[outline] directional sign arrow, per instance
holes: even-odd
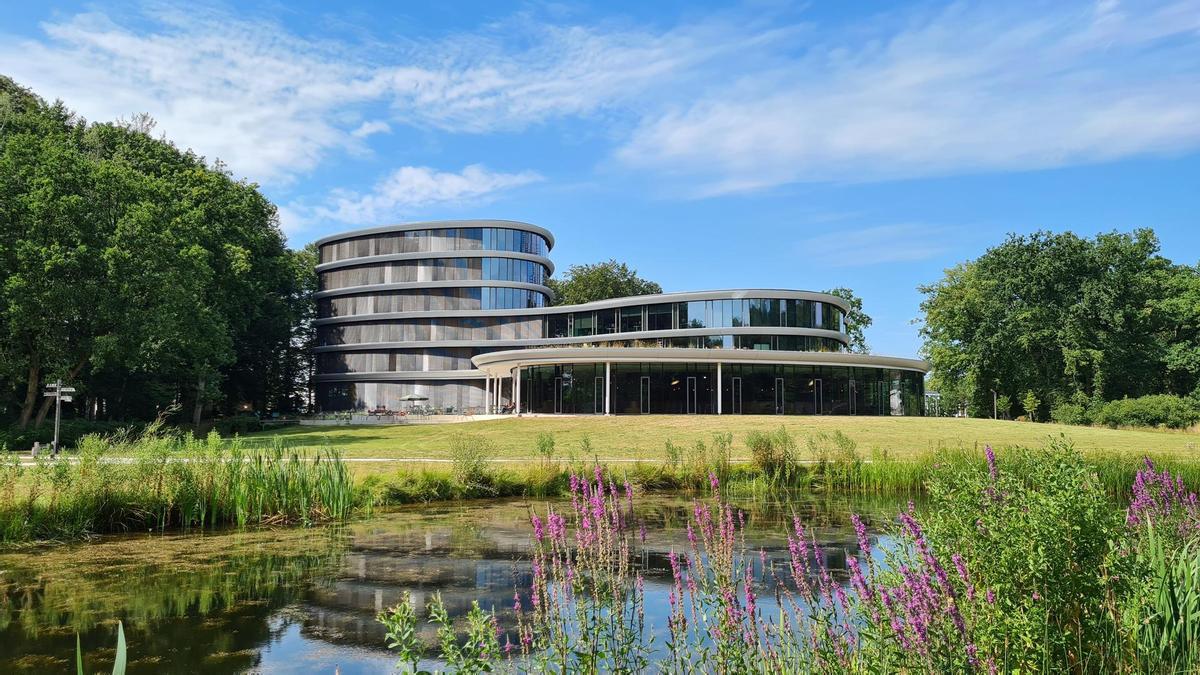
[[[76,392],[76,389],[72,387],[63,387],[58,390],[63,393],[72,393]]]
[[[65,395],[60,398],[64,402],[71,402],[73,401],[73,397],[69,395]]]

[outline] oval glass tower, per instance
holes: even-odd
[[[554,237],[542,227],[497,219],[396,225],[349,232],[318,240],[317,403],[322,410],[401,409],[401,401],[424,397],[423,403],[446,412],[476,409],[485,406],[485,375],[474,368],[471,358],[489,350],[488,342],[542,337],[541,309],[549,304],[550,290],[545,284],[554,267],[547,256]]]

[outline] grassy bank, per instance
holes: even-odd
[[[666,440],[686,447],[710,439],[714,432],[734,434],[733,457],[749,458],[744,439],[750,431],[783,427],[800,439],[812,434],[841,432],[856,442],[864,452],[879,448],[898,458],[920,457],[940,448],[1024,446],[1040,446],[1048,436],[1066,435],[1081,452],[1140,453],[1200,457],[1200,434],[1190,432],[1114,429],[979,419],[801,416],[713,416],[649,415],[631,416],[528,417],[442,425],[325,427],[290,427],[246,436],[253,443],[271,443],[280,438],[291,447],[308,448],[337,447],[348,457],[449,459],[452,437],[465,431],[492,441],[498,459],[526,459],[536,457],[533,440],[541,433],[551,433],[562,448],[577,448],[587,436],[592,454],[602,459],[661,461]]]
[[[0,465],[0,543],[73,538],[111,532],[203,528],[226,525],[303,524],[343,518],[370,507],[469,499],[516,497],[551,498],[568,494],[571,474],[590,474],[596,464],[603,464],[616,482],[626,481],[644,491],[705,490],[714,475],[730,493],[771,499],[781,490],[846,491],[888,494],[919,494],[939,463],[962,457],[981,462],[983,441],[960,439],[957,445],[940,442],[911,422],[948,423],[943,420],[849,420],[863,425],[843,433],[845,419],[737,418],[731,430],[702,433],[680,421],[710,428],[714,418],[520,419],[434,427],[362,428],[315,434],[309,429],[250,440],[171,436],[154,429],[134,438],[85,438],[70,462],[43,460],[25,467],[12,455]],[[1083,453],[1110,495],[1123,497],[1146,456],[1191,484],[1200,484],[1200,464],[1186,445],[1194,435],[1131,431],[1087,430],[1115,438],[1114,447],[1080,447],[1075,434],[1069,437]],[[325,444],[367,434],[421,435],[423,451],[443,461],[439,465],[411,461],[356,465],[343,460],[343,452]],[[985,431],[979,437],[1018,438],[1029,442],[996,443],[994,447],[1041,446],[1052,426],[972,420],[948,421]],[[899,451],[885,444],[882,429],[905,431],[894,439]],[[633,451],[611,450],[629,439],[648,444]],[[610,425],[616,434],[591,435],[598,425]],[[1134,443],[1148,435],[1158,442],[1139,449]],[[575,421],[585,428],[550,432]],[[505,456],[526,458],[520,462],[496,463]],[[930,444],[925,450],[915,447],[919,436]],[[635,435],[629,419],[645,424]],[[758,421],[758,427],[745,428],[746,419]],[[368,468],[354,478],[351,468]],[[857,439],[874,437],[880,444]]]
[[[81,441],[73,461],[44,459],[26,467],[13,454],[0,465],[0,543],[65,539],[110,532],[205,528],[224,525],[307,523],[348,517],[354,508],[353,478],[335,451],[289,451],[280,446],[247,451],[238,441],[230,444],[213,435],[203,439],[166,435],[155,427],[133,438],[88,436]]]
[[[782,490],[835,491],[901,495],[920,493],[941,465],[983,463],[982,448],[945,448],[900,456],[875,448],[863,452],[853,439],[839,432],[796,436],[782,426],[770,432],[752,431],[741,439],[749,460],[734,458],[735,435],[718,432],[687,447],[667,441],[656,460],[607,464],[606,472],[615,482],[628,482],[642,491],[708,491],[712,478],[717,478],[727,493],[776,499]],[[592,475],[595,466],[590,437],[574,447],[561,445],[554,436],[545,433],[531,442],[542,456],[523,465],[497,464],[487,461],[497,453],[496,442],[485,436],[459,432],[448,440],[450,463],[434,466],[411,465],[401,469],[367,475],[359,480],[360,501],[381,506],[452,500],[525,496],[540,498],[568,496],[571,475]],[[1180,454],[1095,451],[1083,455],[1100,483],[1112,497],[1123,500],[1147,457],[1158,466],[1179,476],[1189,485],[1200,484],[1200,463]]]

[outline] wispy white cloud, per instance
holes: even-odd
[[[378,120],[364,121],[361,125],[351,132],[351,136],[358,138],[365,138],[378,133],[391,133],[391,127],[385,122]]]
[[[869,227],[857,230],[843,229],[809,238],[801,242],[797,248],[805,260],[831,267],[869,266],[885,263],[910,262],[929,259],[950,251],[949,238],[953,234],[943,227],[904,223]]]
[[[375,185],[371,192],[364,194],[345,190],[336,192],[327,203],[313,208],[292,207],[292,217],[301,222],[315,218],[346,223],[373,223],[393,221],[410,216],[415,210],[435,206],[485,202],[502,192],[541,181],[543,177],[532,171],[513,173],[494,172],[481,165],[469,165],[459,172],[438,171],[429,167],[407,166],[396,169]]]
[[[794,62],[729,79],[721,89],[647,115],[617,156],[630,166],[678,174],[702,182],[701,194],[735,192],[801,181],[862,181],[981,171],[1035,169],[1107,160],[1145,153],[1175,152],[1200,146],[1200,2],[1140,3],[1126,11],[1110,0],[1090,8],[1068,3],[1035,11],[1004,2],[980,7],[957,5],[931,16],[889,16],[858,32],[833,36],[809,46]]]
[[[656,30],[616,19],[584,26],[526,14],[432,41],[398,35],[356,44],[302,38],[272,22],[192,6],[148,5],[136,21],[93,12],[47,22],[38,37],[0,36],[0,59],[6,73],[44,95],[61,97],[91,119],[108,119],[149,111],[167,136],[208,156],[222,158],[235,173],[268,183],[285,184],[339,153],[363,154],[376,137],[403,124],[444,133],[512,132],[553,120],[584,120],[566,132],[610,139],[617,167],[678,181],[700,195],[755,190],[794,182],[880,180],[963,172],[1036,169],[1200,147],[1200,0],[1148,0],[1133,7],[1106,0],[1096,4],[966,3],[935,11],[924,6],[887,12],[836,30],[754,12],[734,10]]]

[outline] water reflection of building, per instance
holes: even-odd
[[[311,590],[304,600],[304,632],[308,637],[339,644],[351,644],[377,648],[384,643],[384,628],[374,620],[380,611],[397,604],[406,590],[416,606],[422,608],[439,592],[451,618],[463,618],[476,600],[484,610],[495,611],[502,630],[511,631],[516,620],[512,610],[514,592],[524,595],[533,582],[529,561],[532,546],[529,531],[523,524],[489,525],[466,532],[451,523],[401,531],[363,533],[356,535],[336,578]],[[758,528],[747,536],[748,561],[752,566],[763,596],[772,595],[778,583],[791,587],[790,555],[782,523],[787,516],[768,528],[760,517]],[[670,551],[681,553],[689,547],[682,528],[651,529],[635,549],[635,567],[645,575],[648,596],[665,596],[671,582]],[[848,557],[861,555],[853,531],[826,527],[816,530],[823,562],[835,579],[845,582]],[[423,640],[431,646],[436,642],[435,628],[423,622],[420,627]],[[809,561],[809,573],[814,582],[819,569],[815,559]],[[648,520],[661,521],[663,514],[655,511]]]

